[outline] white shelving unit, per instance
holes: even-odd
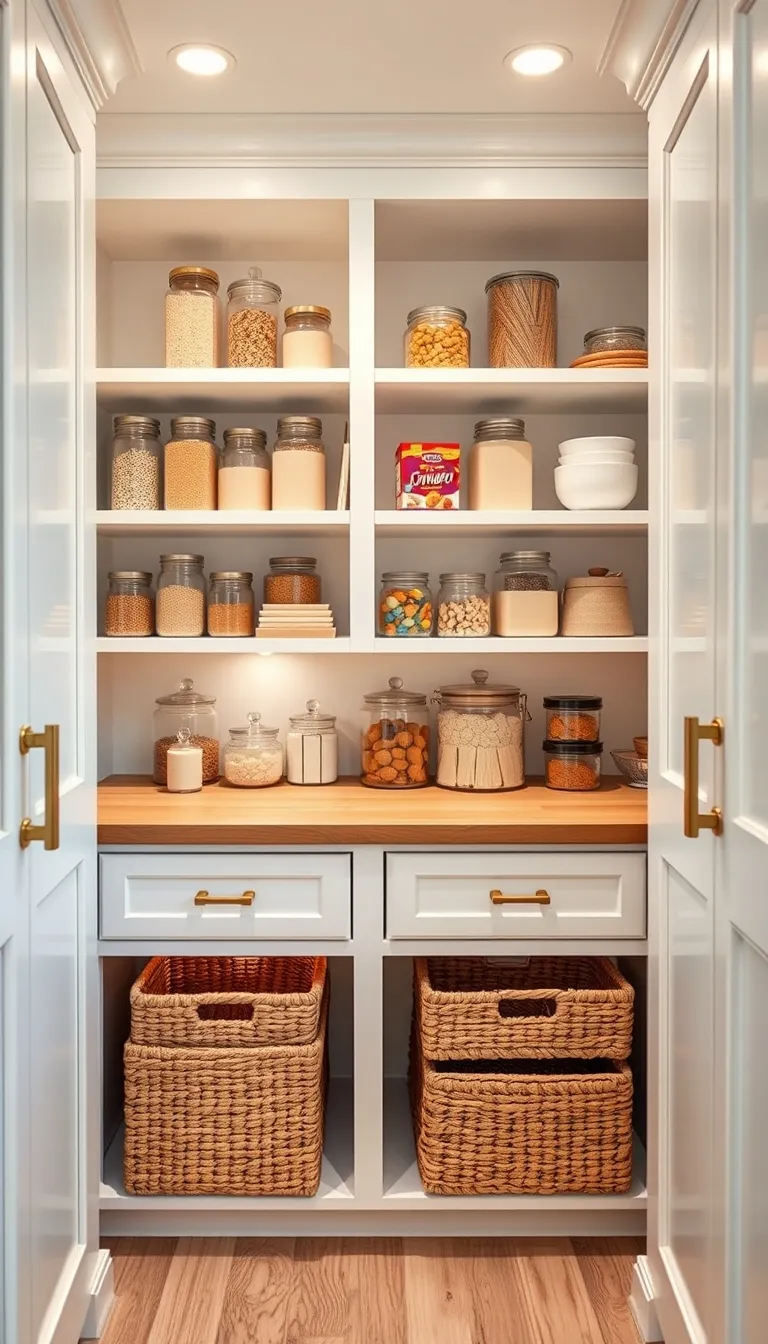
[[[648,370],[589,370],[565,368],[545,369],[424,369],[376,368],[375,373],[376,409],[385,413],[426,413],[451,411],[475,415],[505,412],[516,414],[563,414],[587,412],[606,413],[642,412],[647,404]]]

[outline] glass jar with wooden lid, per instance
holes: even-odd
[[[434,701],[439,707],[437,725],[437,784],[442,787],[465,791],[501,791],[522,788],[525,782],[524,761],[524,723],[527,713],[527,697],[517,686],[489,683],[487,670],[472,671],[472,682],[441,687],[434,694]]]
[[[331,313],[328,308],[318,305],[295,305],[285,309],[284,316],[285,326],[282,343],[283,367],[331,368],[333,363],[333,339],[330,329]]]
[[[220,308],[218,296],[219,276],[214,270],[200,266],[185,265],[173,268],[169,275],[169,285],[165,300],[165,367],[217,367],[219,360],[219,340]]]
[[[277,363],[277,337],[279,310],[282,292],[278,285],[263,278],[261,270],[254,265],[247,276],[228,285],[227,326],[227,360],[229,367],[275,367]]]

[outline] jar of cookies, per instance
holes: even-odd
[[[425,694],[404,690],[401,677],[391,677],[387,688],[365,695],[365,720],[362,735],[362,783],[370,787],[383,788],[409,788],[422,787],[428,783],[429,716]]]

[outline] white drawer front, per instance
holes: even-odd
[[[151,855],[138,853],[102,855],[100,862],[101,937],[138,940],[146,938],[191,939],[348,939],[351,932],[351,855],[274,854],[270,855],[242,854]],[[240,897],[253,892],[250,904],[195,904],[196,894],[205,892],[208,897]]]
[[[485,854],[447,852],[388,854],[386,873],[387,934],[391,938],[588,938],[645,938],[646,918],[646,862],[644,854],[620,853],[541,853]],[[492,892],[502,897],[547,895],[549,904],[533,901],[493,903]]]

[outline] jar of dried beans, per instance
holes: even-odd
[[[521,788],[525,782],[524,757],[524,723],[527,713],[527,697],[516,686],[487,683],[488,671],[478,670],[472,673],[472,683],[445,686],[434,692],[434,700],[439,706],[437,725],[437,784],[442,787],[466,791],[500,791]]]
[[[248,277],[234,282],[228,286],[227,329],[228,367],[275,367],[277,363],[277,337],[279,310],[282,292],[278,285],[262,278],[261,269],[251,266]]]
[[[109,589],[105,607],[105,635],[116,637],[151,637],[155,631],[155,604],[152,592],[152,573],[138,571],[118,571],[109,573]]]
[[[331,314],[328,308],[315,305],[296,305],[286,309],[284,314],[285,328],[282,344],[283,356],[283,367],[331,368],[333,363],[333,340],[330,330]]]
[[[261,724],[261,716],[257,711],[248,714],[248,726],[231,728],[229,742],[224,746],[223,759],[223,773],[227,783],[236,787],[265,787],[279,783],[283,775],[283,750],[278,738],[278,728],[268,728]]]
[[[210,573],[209,580],[210,585],[207,610],[208,634],[215,637],[248,637],[254,635],[254,597],[252,585],[253,573],[244,571],[219,571]]]
[[[154,715],[154,768],[153,777],[156,784],[167,785],[167,750],[177,745],[179,731],[186,728],[189,732],[188,745],[202,748],[203,783],[214,782],[219,776],[219,736],[215,697],[195,691],[192,679],[183,679],[175,692],[157,699]]]
[[[600,787],[601,761],[603,746],[601,742],[563,742],[546,739],[542,744],[545,755],[545,782],[548,787],[556,790],[575,791],[590,791]]]
[[[557,635],[559,623],[559,578],[550,563],[550,552],[520,550],[503,553],[500,558],[500,567],[495,573],[492,603],[492,626],[494,634],[505,637],[552,637]]]
[[[192,510],[211,511],[217,508],[218,451],[215,442],[215,423],[206,417],[189,415],[171,418],[171,438],[165,447],[165,510]]]
[[[119,415],[114,418],[114,433],[112,449],[110,503],[112,510],[158,510],[162,507],[160,423],[154,418],[137,415]]]
[[[546,736],[548,740],[573,743],[578,741],[594,743],[600,739],[601,715],[603,702],[601,697],[591,696],[570,695],[568,696],[548,696],[544,698],[543,705],[546,712]]]
[[[170,271],[165,303],[165,367],[216,367],[219,362],[219,338],[220,308],[218,295],[219,277],[214,270],[198,266],[179,266]]]
[[[278,419],[277,436],[272,457],[272,510],[297,510],[320,511],[326,508],[326,460],[322,434],[322,421],[312,416],[286,415]]]
[[[222,456],[218,474],[218,510],[269,510],[271,505],[271,480],[270,461],[266,448],[266,433],[258,428],[232,428],[224,431]]]
[[[435,305],[416,308],[408,314],[405,338],[405,367],[470,367],[470,334],[467,328],[467,315],[465,311],[451,306]]]
[[[264,603],[275,605],[316,604],[321,602],[321,579],[316,570],[317,560],[311,557],[287,556],[269,558],[270,572],[264,576]]]
[[[158,580],[156,606],[157,635],[171,637],[198,637],[205,633],[206,586],[203,571],[204,559],[202,555],[175,553],[160,556],[161,572]]]
[[[386,788],[407,788],[422,787],[428,783],[429,716],[425,694],[404,690],[401,677],[391,677],[387,688],[365,695],[365,719],[362,736],[362,782],[369,787]]]
[[[489,364],[491,368],[512,367],[555,367],[557,355],[557,290],[560,282],[553,274],[535,271],[516,271],[496,275],[487,282]]]

